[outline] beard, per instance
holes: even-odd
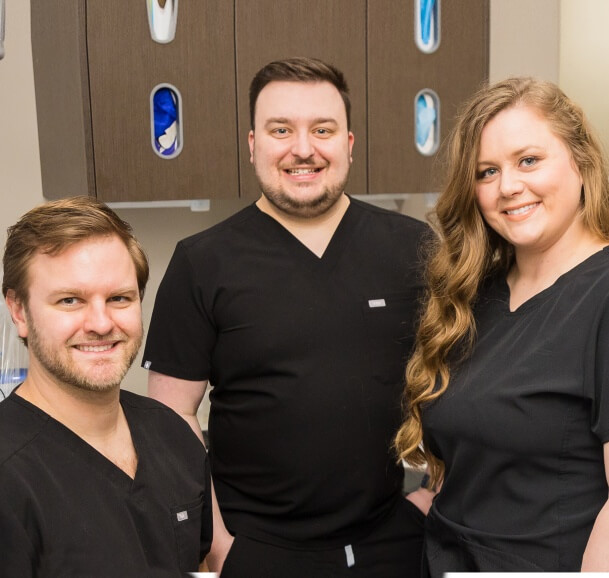
[[[287,191],[282,186],[274,187],[262,181],[256,171],[256,175],[262,192],[268,201],[280,211],[290,216],[303,219],[309,219],[319,217],[328,211],[341,197],[346,187],[348,180],[348,174],[345,175],[344,179],[333,186],[326,186],[316,197],[302,199],[296,198]],[[307,183],[302,183],[301,187],[306,191]]]
[[[39,363],[56,382],[84,391],[93,392],[104,392],[119,388],[124,377],[136,357],[143,339],[143,330],[132,340],[124,341],[125,349],[119,361],[100,360],[94,364],[90,364],[85,368],[84,363],[82,367],[71,358],[67,352],[70,346],[65,346],[64,353],[51,349],[49,342],[42,338],[32,323],[28,331],[28,348]],[[122,339],[123,335],[118,336],[99,336],[99,339],[110,340]],[[90,340],[89,344],[94,345],[96,340]]]

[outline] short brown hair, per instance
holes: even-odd
[[[3,258],[4,274],[2,284],[2,291],[5,298],[9,290],[13,290],[16,298],[27,305],[29,288],[28,270],[30,262],[37,253],[56,255],[78,242],[101,236],[117,236],[126,245],[135,266],[140,297],[143,297],[149,274],[148,260],[141,246],[134,236],[130,225],[121,219],[106,205],[92,197],[80,196],[45,203],[32,209],[22,216],[16,224],[8,228],[8,235]]]
[[[275,81],[310,82],[329,82],[338,89],[345,106],[348,130],[350,127],[351,106],[348,87],[342,72],[334,66],[318,59],[305,57],[295,57],[287,59],[274,61],[266,65],[257,72],[250,85],[249,94],[250,116],[251,129],[254,130],[255,110],[258,97],[263,88],[268,84]]]

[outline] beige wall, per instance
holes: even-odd
[[[603,58],[609,55],[609,38],[599,28],[608,22],[609,1],[596,0],[491,0],[490,71],[491,81],[513,74],[533,74],[555,81],[559,78],[568,85],[566,90],[582,103],[608,135],[607,112],[601,105],[609,78],[599,72],[607,68]],[[30,34],[30,9],[28,0],[6,0],[6,55],[0,64],[0,244],[4,244],[6,228],[28,209],[43,201],[40,178]],[[121,209],[121,216],[132,223],[151,260],[151,280],[144,304],[144,322],[147,327],[157,287],[177,240],[205,228],[231,214],[245,203],[237,201],[215,201],[209,213],[192,213],[186,209]],[[139,359],[130,372],[125,382],[127,388],[141,392],[145,391],[146,372],[139,368]],[[425,211],[425,200],[418,197],[401,202],[400,210],[421,217]],[[559,49],[559,30],[564,40]],[[588,31],[596,31],[595,37],[590,39]],[[562,9],[562,24],[559,17]]]
[[[43,201],[40,176],[32,61],[30,42],[29,2],[22,0],[6,0],[5,28],[5,57],[0,63],[0,244],[4,246],[6,228],[15,221],[17,217],[35,204]]]
[[[490,81],[495,82],[511,76],[520,75],[537,76],[553,82],[559,82],[559,33],[560,21],[559,0],[491,0],[490,21]],[[578,2],[587,3],[587,0],[574,0]]]
[[[560,5],[561,13],[560,36],[561,40],[560,51],[560,85],[567,94],[582,106],[588,117],[599,133],[606,149],[609,150],[609,107],[607,103],[609,92],[609,2],[605,0],[561,0]]]

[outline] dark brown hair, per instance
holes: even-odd
[[[335,67],[318,59],[303,57],[295,57],[287,59],[274,61],[266,65],[256,73],[250,85],[249,96],[251,129],[254,130],[255,113],[256,103],[260,93],[266,85],[274,81],[317,82],[329,82],[338,89],[345,106],[347,121],[347,128],[350,129],[350,122],[351,106],[348,87],[342,72]]]

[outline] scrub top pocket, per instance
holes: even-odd
[[[418,294],[415,290],[405,292],[371,296],[362,303],[362,308],[368,343],[367,348],[371,366],[371,375],[380,382],[389,385],[394,385],[403,381],[403,374],[414,340],[417,307],[416,302]]]
[[[184,572],[191,572],[197,570],[201,561],[202,521],[202,515],[204,504],[204,498],[200,497],[198,500],[179,506],[175,506],[171,508],[171,513],[174,531],[176,539],[177,552],[180,570]]]

